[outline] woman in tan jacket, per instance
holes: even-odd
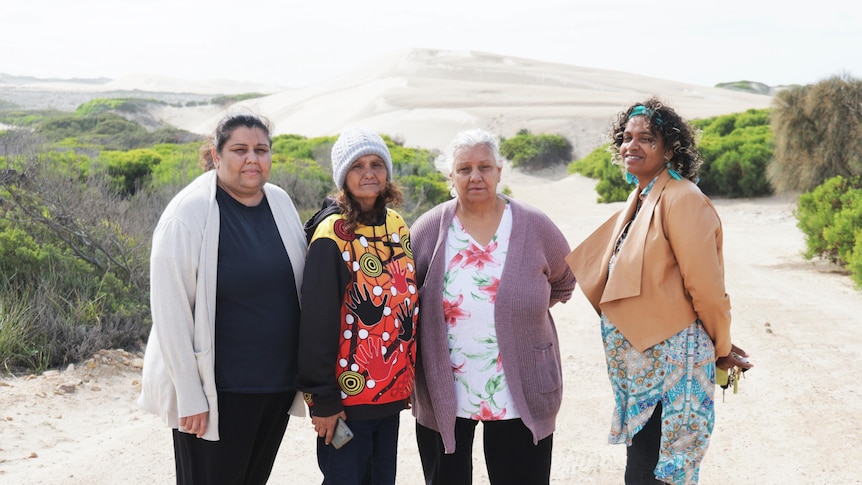
[[[696,186],[699,157],[691,128],[675,111],[653,98],[620,112],[613,128],[614,162],[624,166],[628,181],[637,185],[629,197],[623,210],[614,215],[571,253],[567,260],[589,301],[600,316],[609,375],[616,402],[609,442],[628,444],[625,483],[697,483],[700,463],[705,453],[714,423],[715,368],[750,367],[745,352],[730,343],[730,301],[725,291],[721,223],[713,204]]]

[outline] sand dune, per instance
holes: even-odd
[[[308,136],[334,135],[346,126],[361,125],[402,140],[409,146],[442,149],[459,130],[480,127],[508,137],[523,129],[538,133],[556,133],[567,137],[575,147],[576,156],[582,156],[603,143],[611,116],[631,103],[655,94],[660,95],[687,117],[706,117],[770,106],[772,97],[645,77],[623,72],[594,69],[474,52],[422,50],[410,50],[383,58],[329,83],[303,89],[284,91],[237,104],[272,118],[277,133],[293,133]],[[196,133],[208,133],[223,114],[221,110],[165,108],[160,115],[172,124]]]
[[[268,95],[238,103],[227,109],[246,109],[267,116],[274,122],[276,134],[298,134],[311,137],[335,135],[347,126],[362,125],[402,141],[409,146],[442,150],[457,131],[478,126],[508,138],[524,128],[536,133],[562,134],[572,142],[576,159],[602,144],[612,116],[630,104],[657,94],[689,118],[700,118],[771,106],[772,97],[647,77],[620,71],[603,70],[478,52],[413,49],[388,54],[332,81],[300,89],[260,83],[244,83],[220,79],[177,79],[141,74],[113,80],[49,80],[17,79],[0,76],[0,100],[8,97],[26,108],[30,103],[36,107],[71,110],[95,97],[150,97],[167,100],[171,105],[157,110],[154,118],[198,134],[209,135],[226,108],[199,103],[219,94],[263,93]],[[195,106],[184,106],[183,96]]]

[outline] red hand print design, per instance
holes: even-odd
[[[384,341],[379,337],[371,337],[362,341],[358,346],[355,356],[355,361],[362,366],[367,373],[369,378],[379,382],[388,378],[391,373],[399,351],[394,351],[387,358],[383,355]]]
[[[398,292],[403,293],[407,291],[408,285],[406,268],[402,268],[398,260],[393,260],[390,265],[391,281],[392,286],[395,287]]]

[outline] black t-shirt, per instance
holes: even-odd
[[[300,309],[293,269],[266,198],[258,206],[250,207],[241,204],[218,186],[216,197],[220,213],[215,326],[215,360],[216,386],[219,391],[247,393],[264,393],[293,391],[297,367],[297,349]]]

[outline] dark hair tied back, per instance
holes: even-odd
[[[200,151],[201,163],[205,171],[210,170],[214,168],[214,162],[212,156],[213,148],[219,154],[222,150],[226,142],[232,133],[236,128],[243,127],[252,129],[257,128],[266,134],[269,145],[272,145],[271,133],[272,129],[271,123],[265,118],[261,116],[245,113],[229,114],[222,118],[217,125],[213,135],[212,140],[204,144]]]

